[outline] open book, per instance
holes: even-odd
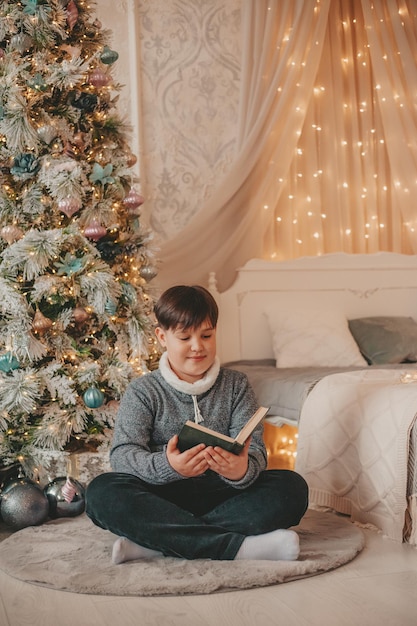
[[[260,407],[253,415],[243,427],[236,438],[225,435],[189,420],[183,426],[179,434],[178,447],[181,452],[197,445],[203,443],[207,446],[218,446],[235,454],[239,454],[243,448],[245,443],[252,433],[268,412],[269,408],[264,407]]]

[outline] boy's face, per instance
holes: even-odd
[[[212,327],[211,323],[207,321],[197,328],[184,330],[180,328],[165,330],[160,327],[156,327],[156,335],[162,347],[166,348],[169,362],[172,369],[181,380],[192,383],[202,378],[207,370],[211,367],[215,359],[216,353],[216,329]]]

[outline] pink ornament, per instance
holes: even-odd
[[[70,1],[67,6],[66,10],[67,14],[67,22],[70,29],[71,31],[77,22],[79,14],[78,9],[74,1],[75,0],[70,0]]]
[[[127,163],[128,167],[133,167],[137,162],[137,156],[134,154],[132,153],[128,155],[127,159]]]
[[[68,197],[68,198],[58,201],[58,206],[59,210],[63,213],[69,218],[73,216],[76,212],[80,210],[81,206],[82,206],[80,200],[77,198],[72,198]]]
[[[71,503],[75,496],[77,492],[77,488],[69,477],[67,477],[66,481],[62,488],[61,492],[64,499],[67,503]]]
[[[15,225],[7,225],[2,228],[0,232],[1,236],[9,245],[22,238],[24,232],[20,228]]]
[[[74,148],[71,144],[71,143],[67,141],[64,146],[63,153],[64,154],[67,156],[68,156],[73,159],[75,156],[75,152]]]
[[[90,84],[96,87],[102,87],[107,85],[110,81],[110,76],[104,72],[101,68],[95,68],[89,75],[89,79],[88,79]]]
[[[130,210],[131,209],[135,209],[142,205],[144,202],[144,198],[133,189],[130,189],[129,193],[127,194],[123,200],[123,204]]]
[[[93,241],[97,241],[103,237],[107,234],[107,229],[103,226],[96,220],[93,220],[90,224],[85,227],[84,232],[85,236]]]
[[[83,324],[90,317],[88,312],[82,307],[75,307],[73,311],[73,318],[75,323],[78,324]]]
[[[43,315],[37,308],[33,319],[32,326],[33,330],[41,335],[49,330],[52,326],[52,320]]]
[[[85,133],[79,132],[75,134],[73,138],[72,143],[80,149],[83,149],[85,146]]]

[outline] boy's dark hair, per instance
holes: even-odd
[[[155,305],[154,310],[158,325],[165,330],[180,328],[186,330],[192,328],[197,328],[207,320],[211,323],[212,327],[216,328],[218,317],[218,307],[216,302],[208,290],[201,286],[196,285],[192,286],[178,285],[167,289],[160,297]]]

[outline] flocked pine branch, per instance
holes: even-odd
[[[26,104],[20,96],[16,96],[9,104],[7,111],[2,121],[0,121],[0,133],[8,136],[8,146],[11,151],[18,153],[32,148],[32,146],[37,144],[38,138],[30,120],[30,112]]]
[[[42,201],[43,197],[43,194],[41,185],[35,184],[28,188],[23,191],[21,197],[21,207],[16,208],[20,208],[22,213],[29,217],[33,220],[37,215],[41,215],[44,210],[44,206]]]
[[[87,181],[82,168],[75,160],[66,158],[50,160],[45,158],[39,174],[39,181],[45,185],[53,198],[60,200],[69,197],[81,200],[84,196],[84,192],[83,188],[87,185]]]
[[[37,3],[32,1],[33,10],[28,10],[22,20],[22,30],[35,40],[39,47],[50,47],[54,45],[57,36],[63,39],[67,39],[67,33],[65,29],[67,18],[67,14],[63,5],[59,2],[52,2],[54,12],[51,20],[51,7]],[[36,13],[36,21],[30,18]]]
[[[116,110],[120,86],[112,77],[112,66],[118,55],[110,46],[111,33],[104,30],[94,14],[94,0],[6,0],[0,3],[0,436],[0,457],[5,464],[17,460],[30,472],[37,462],[39,448],[62,449],[91,442],[101,446],[108,442],[120,398],[132,377],[144,374],[157,363],[159,352],[153,336],[152,312],[154,295],[148,283],[156,273],[150,234],[141,226],[141,205],[143,200],[134,187],[140,182],[132,169],[136,159],[129,149],[129,130]]]
[[[3,377],[0,386],[0,411],[7,411],[12,412],[16,411],[29,413],[34,409],[39,393],[39,381],[35,371],[33,368],[26,370],[15,370],[7,377]]]
[[[82,432],[88,419],[86,412],[83,408],[79,407],[75,408],[71,407],[67,408],[62,408],[50,406],[45,409],[42,422],[38,426],[33,441],[35,446],[51,449],[63,449],[65,445],[68,441],[72,433],[78,433]]]
[[[21,239],[5,250],[3,257],[3,261],[8,269],[12,272],[17,272],[21,269],[24,280],[32,280],[47,268],[52,258],[57,255],[59,248],[61,232],[57,229],[50,231],[43,231],[31,230]]]
[[[66,60],[52,68],[49,77],[49,83],[58,89],[62,89],[71,88],[76,83],[83,79],[90,66],[89,62],[83,62],[83,59],[79,58],[74,58],[70,60]]]
[[[64,405],[74,405],[77,403],[78,395],[75,386],[75,382],[73,378],[67,376],[60,371],[62,367],[60,363],[55,362],[47,366],[43,369],[41,374],[44,384],[53,400],[59,399]]]

